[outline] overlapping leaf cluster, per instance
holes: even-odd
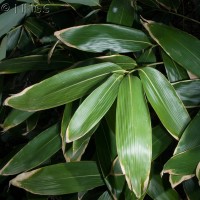
[[[20,188],[24,189],[22,193],[22,198],[33,199],[41,198],[47,199],[51,195],[63,199],[126,199],[178,199],[182,198],[197,199],[200,195],[199,181],[200,177],[200,137],[199,133],[200,119],[199,109],[200,103],[200,41],[197,36],[193,36],[187,27],[188,23],[199,24],[198,19],[193,19],[185,15],[185,2],[177,0],[172,2],[167,0],[152,1],[148,0],[143,1],[119,0],[106,1],[92,0],[63,0],[56,2],[29,2],[25,4],[18,3],[10,10],[0,15],[0,35],[1,39],[0,48],[1,114],[2,130],[1,141],[2,149],[0,175],[0,184],[4,185],[2,190],[1,199],[14,194]],[[35,12],[34,6],[41,7],[40,12]],[[196,1],[189,1],[188,6],[195,5]],[[8,193],[5,189],[12,184]],[[176,191],[178,185],[184,186]],[[44,9],[48,7],[48,14]],[[187,23],[184,28],[184,19]]]

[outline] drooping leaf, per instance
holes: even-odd
[[[179,139],[183,131],[189,122],[190,121],[190,117],[188,113],[183,104],[177,95],[174,89],[168,81],[164,76],[164,75],[157,70],[149,67],[141,68],[139,73],[144,87],[145,92],[150,103],[154,109],[162,123],[165,127],[175,139]]]
[[[14,127],[22,123],[23,122],[32,115],[35,113],[33,112],[29,112],[13,109],[8,115],[4,121],[4,122],[2,126],[4,132],[5,131],[9,130],[9,129]]]
[[[87,25],[74,27],[55,32],[55,36],[65,44],[72,47],[85,51],[94,52],[101,52],[109,50],[120,53],[132,52],[139,51],[148,47],[152,45],[151,44],[147,36],[143,32],[139,30],[121,26],[109,24],[94,24],[90,25]],[[78,36],[79,40],[76,40]]]
[[[90,6],[100,6],[99,0],[59,0],[66,3],[79,4]]]
[[[72,61],[69,59],[67,59],[60,54],[58,54],[53,56],[50,63],[48,63],[48,59],[46,55],[33,55],[21,57],[14,58],[6,60],[0,62],[0,74],[6,74],[19,73],[27,71],[41,70],[45,70],[60,69],[68,67],[72,65]]]
[[[134,191],[135,195],[139,198],[146,192],[148,185],[151,164],[152,152],[151,124],[150,119],[149,113],[143,91],[141,81],[137,77],[129,76],[125,77],[120,86],[118,96],[117,103],[116,126],[116,136],[117,148],[119,159],[123,173],[125,174],[128,185],[131,190]]]
[[[46,160],[49,158],[58,151],[61,147],[61,141],[59,136],[59,132],[58,125],[55,125],[44,131],[37,136],[21,149],[17,154],[13,156],[5,166],[0,170],[0,174],[3,175],[12,175],[16,174],[32,169],[37,166],[41,164]]]
[[[4,12],[4,13],[0,15],[0,37],[7,33],[13,28],[20,23],[23,19],[25,17],[29,15],[30,15],[31,11],[31,6],[24,4],[20,4],[22,5],[16,6],[16,7],[9,10],[10,11]],[[27,7],[26,8],[26,9],[23,8]]]
[[[16,178],[12,179],[10,183],[15,186],[22,188],[30,192],[35,194],[46,195],[57,195],[73,193],[88,190],[99,186],[104,185],[98,170],[96,163],[92,161],[83,161],[81,162],[73,162],[64,164],[62,163],[49,166],[41,168],[28,172],[23,173],[17,176]]]
[[[196,116],[192,120],[185,130],[174,152],[174,154],[178,154],[194,148],[200,146],[200,139],[199,135],[200,123],[200,112],[198,112]]]
[[[169,56],[162,50],[161,52],[167,74],[168,78],[170,82],[174,82],[182,80],[186,80],[190,78],[189,77],[186,70],[179,65]]]
[[[198,184],[198,180],[197,182],[196,178],[193,178],[189,180],[183,182],[183,187],[188,199],[191,200],[195,200],[199,199],[200,193],[200,188]]]
[[[154,127],[152,130],[152,160],[155,160],[167,147],[171,144],[173,140],[172,139],[165,129],[162,127],[158,125],[159,126]]]
[[[198,79],[194,79],[196,80],[191,80],[181,81],[173,84],[173,86],[175,89],[180,98],[183,102],[186,107],[199,107],[200,105],[200,97],[199,93],[200,87],[200,80]]]
[[[134,19],[134,9],[131,5],[131,1],[129,0],[113,0],[110,5],[107,16],[107,22],[110,23],[122,25],[126,26],[130,26],[131,27],[133,23]]]
[[[101,119],[109,109],[111,107],[117,96],[119,85],[123,77],[123,75],[117,74],[113,74],[112,76],[108,78],[105,82],[92,92],[83,102],[79,107],[73,116],[69,124],[66,135],[66,141],[69,142],[76,140],[80,138],[90,131]]]
[[[152,199],[157,200],[164,200],[162,199],[171,200],[178,200],[180,199],[178,193],[167,185],[166,183],[167,183],[166,179],[162,178],[161,179],[160,171],[157,170],[155,166],[154,166],[152,171],[152,175],[150,181],[147,193]]]
[[[98,64],[89,66],[65,71],[53,76],[27,88],[21,92],[6,99],[5,104],[6,105],[13,107],[17,109],[25,110],[29,111],[42,110],[54,107],[68,103],[73,101],[83,96],[89,92],[94,86],[109,76],[110,73],[121,69],[119,66],[111,63],[102,63]]]
[[[200,40],[199,40],[193,36],[185,32],[180,30],[160,23],[152,22],[146,22],[148,23],[144,23],[145,28],[146,28],[151,36],[163,49],[172,59],[187,70],[200,77],[200,72],[199,68],[200,64]]]

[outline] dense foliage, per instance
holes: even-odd
[[[199,185],[200,177],[200,116],[199,112],[200,100],[200,43],[199,36],[200,2],[196,0],[78,0],[45,1],[23,0],[15,2],[8,2],[0,0],[0,77],[1,103],[0,116],[2,131],[0,138],[0,199],[59,199],[102,200],[113,199],[118,200],[151,199],[162,200],[185,199],[198,200],[200,196],[200,189]]]

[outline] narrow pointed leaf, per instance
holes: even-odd
[[[169,56],[163,51],[161,51],[163,60],[164,62],[165,67],[168,78],[170,82],[175,82],[177,81],[189,79],[189,77],[186,70],[179,65]]]
[[[175,89],[178,95],[183,102],[186,107],[200,107],[200,97],[199,93],[200,87],[200,80],[198,79],[194,80],[191,80],[181,81],[173,84],[173,86]]]
[[[141,82],[137,77],[129,76],[125,77],[120,86],[117,102],[116,127],[116,138],[118,155],[122,170],[126,177],[127,182],[129,187],[136,195],[139,198],[146,192],[148,184],[151,164],[152,152],[152,146],[151,125],[149,113]]]
[[[45,70],[60,69],[68,67],[72,65],[72,61],[64,57],[60,54],[53,56],[50,63],[48,65],[48,59],[46,55],[33,55],[15,58],[10,59],[6,60],[0,62],[0,74],[6,74],[19,73],[29,71],[41,70]]]
[[[46,195],[58,195],[79,192],[91,189],[99,186],[104,185],[98,170],[96,163],[91,161],[84,161],[80,162],[75,162],[63,164],[57,164],[37,169],[29,172],[23,173],[19,175],[15,178],[11,180],[11,184],[17,187],[22,188],[30,192],[35,194]]]
[[[196,178],[191,178],[193,179],[188,180],[183,183],[183,187],[186,194],[187,195],[187,199],[191,200],[195,200],[199,199],[200,195],[200,188],[198,184],[198,180],[197,182]]]
[[[172,59],[183,67],[187,70],[200,77],[200,40],[189,34],[178,29],[159,23],[151,22],[146,22],[148,23],[144,23],[145,28],[147,29],[151,36],[163,49]]]
[[[105,82],[91,93],[83,102],[79,107],[72,118],[69,124],[67,131],[66,141],[68,142],[76,140],[83,136],[95,126],[101,119],[106,113],[112,105],[115,100],[117,96],[119,85],[123,77],[123,75],[117,74],[113,74],[112,76],[108,78]]]
[[[23,122],[32,115],[35,113],[33,112],[29,112],[13,109],[8,115],[5,120],[2,126],[3,127],[3,131],[5,131],[9,130],[9,129],[14,127],[22,123]]]
[[[87,25],[74,27],[55,32],[55,36],[65,44],[72,47],[85,51],[94,52],[102,52],[108,50],[120,53],[132,52],[139,51],[148,47],[152,45],[151,44],[147,36],[143,32],[139,30],[111,24],[94,24],[90,25]],[[79,40],[76,40],[78,36]]]
[[[102,63],[85,67],[68,70],[53,76],[27,88],[21,92],[6,99],[5,104],[6,105],[13,107],[17,109],[31,111],[38,110],[42,110],[54,107],[68,103],[73,101],[83,96],[89,92],[94,86],[106,78],[113,71],[122,69],[117,65],[110,63]]]
[[[80,4],[90,6],[100,6],[99,0],[61,0],[62,2],[76,4]]]
[[[189,122],[190,121],[190,117],[188,113],[183,104],[177,95],[174,89],[168,81],[164,76],[164,75],[157,70],[149,67],[145,67],[147,68],[142,68],[139,73],[144,87],[145,92],[150,103],[154,109],[162,123],[165,127],[175,139],[179,139],[183,131]]]
[[[127,0],[113,0],[111,4],[110,5],[107,16],[107,22],[110,23],[122,25],[126,26],[130,26],[131,27],[133,23],[134,19],[134,9],[131,4],[131,1]]]
[[[57,125],[54,125],[37,136],[26,145],[15,155],[11,159],[0,171],[1,176],[2,175],[11,175],[20,173],[31,169],[41,164],[46,160],[49,158],[58,151],[61,147],[61,142],[59,134],[59,130]]]
[[[178,154],[194,148],[200,146],[200,139],[199,135],[200,123],[200,112],[197,113],[197,114],[187,127],[184,132],[175,150],[174,154]]]

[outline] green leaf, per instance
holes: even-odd
[[[61,132],[60,136],[61,134],[62,144],[62,151],[66,161],[68,161],[68,157],[66,153],[67,149],[65,148],[67,147],[66,144],[66,131],[72,116],[72,103],[69,103],[65,105],[65,107],[62,119],[61,126]]]
[[[200,123],[200,112],[199,112],[190,123],[185,130],[174,152],[174,154],[178,154],[194,148],[200,146],[200,139],[199,135]]]
[[[139,51],[148,47],[152,45],[151,44],[148,38],[142,31],[135,29],[116,25],[108,24],[94,24],[90,25],[87,25],[74,27],[55,32],[55,36],[65,44],[72,47],[85,51],[94,52],[102,52],[108,50],[120,53],[132,52]],[[76,39],[79,38],[79,40]]]
[[[100,186],[104,184],[99,173],[96,163],[92,161],[83,161],[81,162],[76,162],[61,164],[57,164],[41,168],[28,172],[20,174],[16,178],[12,179],[10,183],[15,186],[22,188],[30,192],[35,194],[46,195],[57,195],[66,194],[84,191]]]
[[[28,133],[35,129],[38,123],[39,118],[40,114],[41,113],[37,112],[35,113],[30,117],[26,120],[26,133]]]
[[[30,116],[34,114],[34,112],[29,112],[13,109],[8,115],[4,121],[4,122],[2,126],[3,127],[3,131],[5,131],[9,130],[9,129],[14,127],[20,124],[30,117]]]
[[[175,155],[171,158],[167,162],[164,166],[163,171],[165,173],[169,173],[169,174],[186,176],[195,174],[195,171],[198,164],[200,160],[200,146],[198,146],[196,147],[191,149]]]
[[[134,19],[134,9],[131,4],[131,1],[129,0],[113,0],[111,4],[110,5],[107,16],[107,21],[108,23],[112,23],[126,26],[130,26],[131,27],[133,23]]]
[[[199,93],[200,85],[200,80],[198,79],[194,80],[191,80],[181,81],[173,84],[173,86],[175,89],[178,95],[183,102],[186,107],[200,107],[200,97]]]
[[[91,93],[83,102],[79,107],[73,116],[69,124],[66,135],[66,141],[69,142],[76,140],[80,138],[90,131],[101,119],[109,109],[112,105],[116,98],[119,86],[120,83],[124,75],[114,74],[109,78],[100,86]]]
[[[47,129],[41,133],[32,140],[20,150],[17,154],[13,156],[7,164],[0,170],[0,174],[3,175],[12,175],[16,174],[32,169],[37,166],[41,164],[57,152],[61,147],[61,141],[59,135],[59,130],[57,125],[55,125]]]
[[[142,53],[137,59],[137,63],[142,64],[154,63],[156,62],[156,58],[155,54],[153,50],[153,46],[152,48],[146,49],[142,52]]]
[[[31,6],[30,6],[26,4],[21,4],[20,6],[16,6],[16,7],[9,10],[10,11],[4,12],[4,13],[0,15],[0,37],[7,33],[13,28],[17,25],[22,21],[24,17],[28,16],[31,12]],[[26,9],[23,8],[27,7],[26,8]]]
[[[100,6],[99,0],[59,0],[66,3],[79,4],[90,6]]]
[[[178,140],[180,137],[183,131],[189,122],[190,121],[190,117],[188,113],[183,104],[177,95],[174,89],[168,81],[164,76],[164,75],[157,70],[149,67],[141,68],[139,73],[144,87],[145,92],[150,103],[154,109],[162,123],[169,132],[174,138]]]
[[[195,178],[191,178],[193,179],[188,180],[183,183],[183,187],[188,199],[191,200],[195,200],[199,199],[200,193],[200,188],[196,179]]]
[[[159,23],[151,22],[146,22],[148,23],[144,23],[145,28],[146,28],[151,36],[163,49],[173,60],[186,69],[199,77],[200,77],[200,40],[189,34],[178,29]]]
[[[152,171],[152,174],[149,185],[148,190],[147,192],[150,197],[155,200],[164,200],[162,199],[171,200],[178,200],[180,199],[178,193],[167,185],[167,181],[162,178],[161,177],[159,171],[154,169],[156,167],[154,167]]]
[[[99,200],[112,200],[111,196],[110,195],[106,190],[98,199]]]
[[[67,59],[60,54],[58,54],[53,56],[50,63],[48,63],[48,57],[45,55],[33,55],[21,57],[14,58],[6,60],[0,62],[0,74],[6,74],[19,73],[31,70],[31,71],[36,70],[45,70],[60,69],[68,67],[72,65],[72,61],[68,59]]]
[[[171,144],[173,140],[172,139],[165,129],[158,125],[159,126],[154,127],[152,131],[152,160],[154,160]]]
[[[186,70],[179,65],[169,56],[163,51],[161,51],[162,56],[164,63],[167,74],[167,76],[170,82],[174,82],[186,79],[189,79],[189,77]]]
[[[152,152],[151,123],[148,109],[144,94],[142,87],[141,81],[137,77],[129,76],[125,77],[120,86],[118,96],[117,103],[116,126],[116,138],[118,155],[122,170],[126,177],[127,182],[129,187],[136,195],[139,198],[146,192],[148,185],[151,164]]]
[[[170,174],[169,176],[169,180],[171,184],[172,188],[174,188],[184,181],[191,179],[194,175],[176,175]]]
[[[68,103],[73,101],[83,96],[89,92],[95,85],[102,81],[112,73],[110,72],[116,71],[121,69],[119,66],[111,63],[103,63],[80,68],[68,70],[53,76],[27,88],[21,92],[6,99],[5,104],[6,105],[13,107],[17,109],[31,111],[42,110],[54,107]]]
[[[0,46],[0,60],[4,59],[6,56],[7,46],[8,38],[6,35],[2,40]]]

